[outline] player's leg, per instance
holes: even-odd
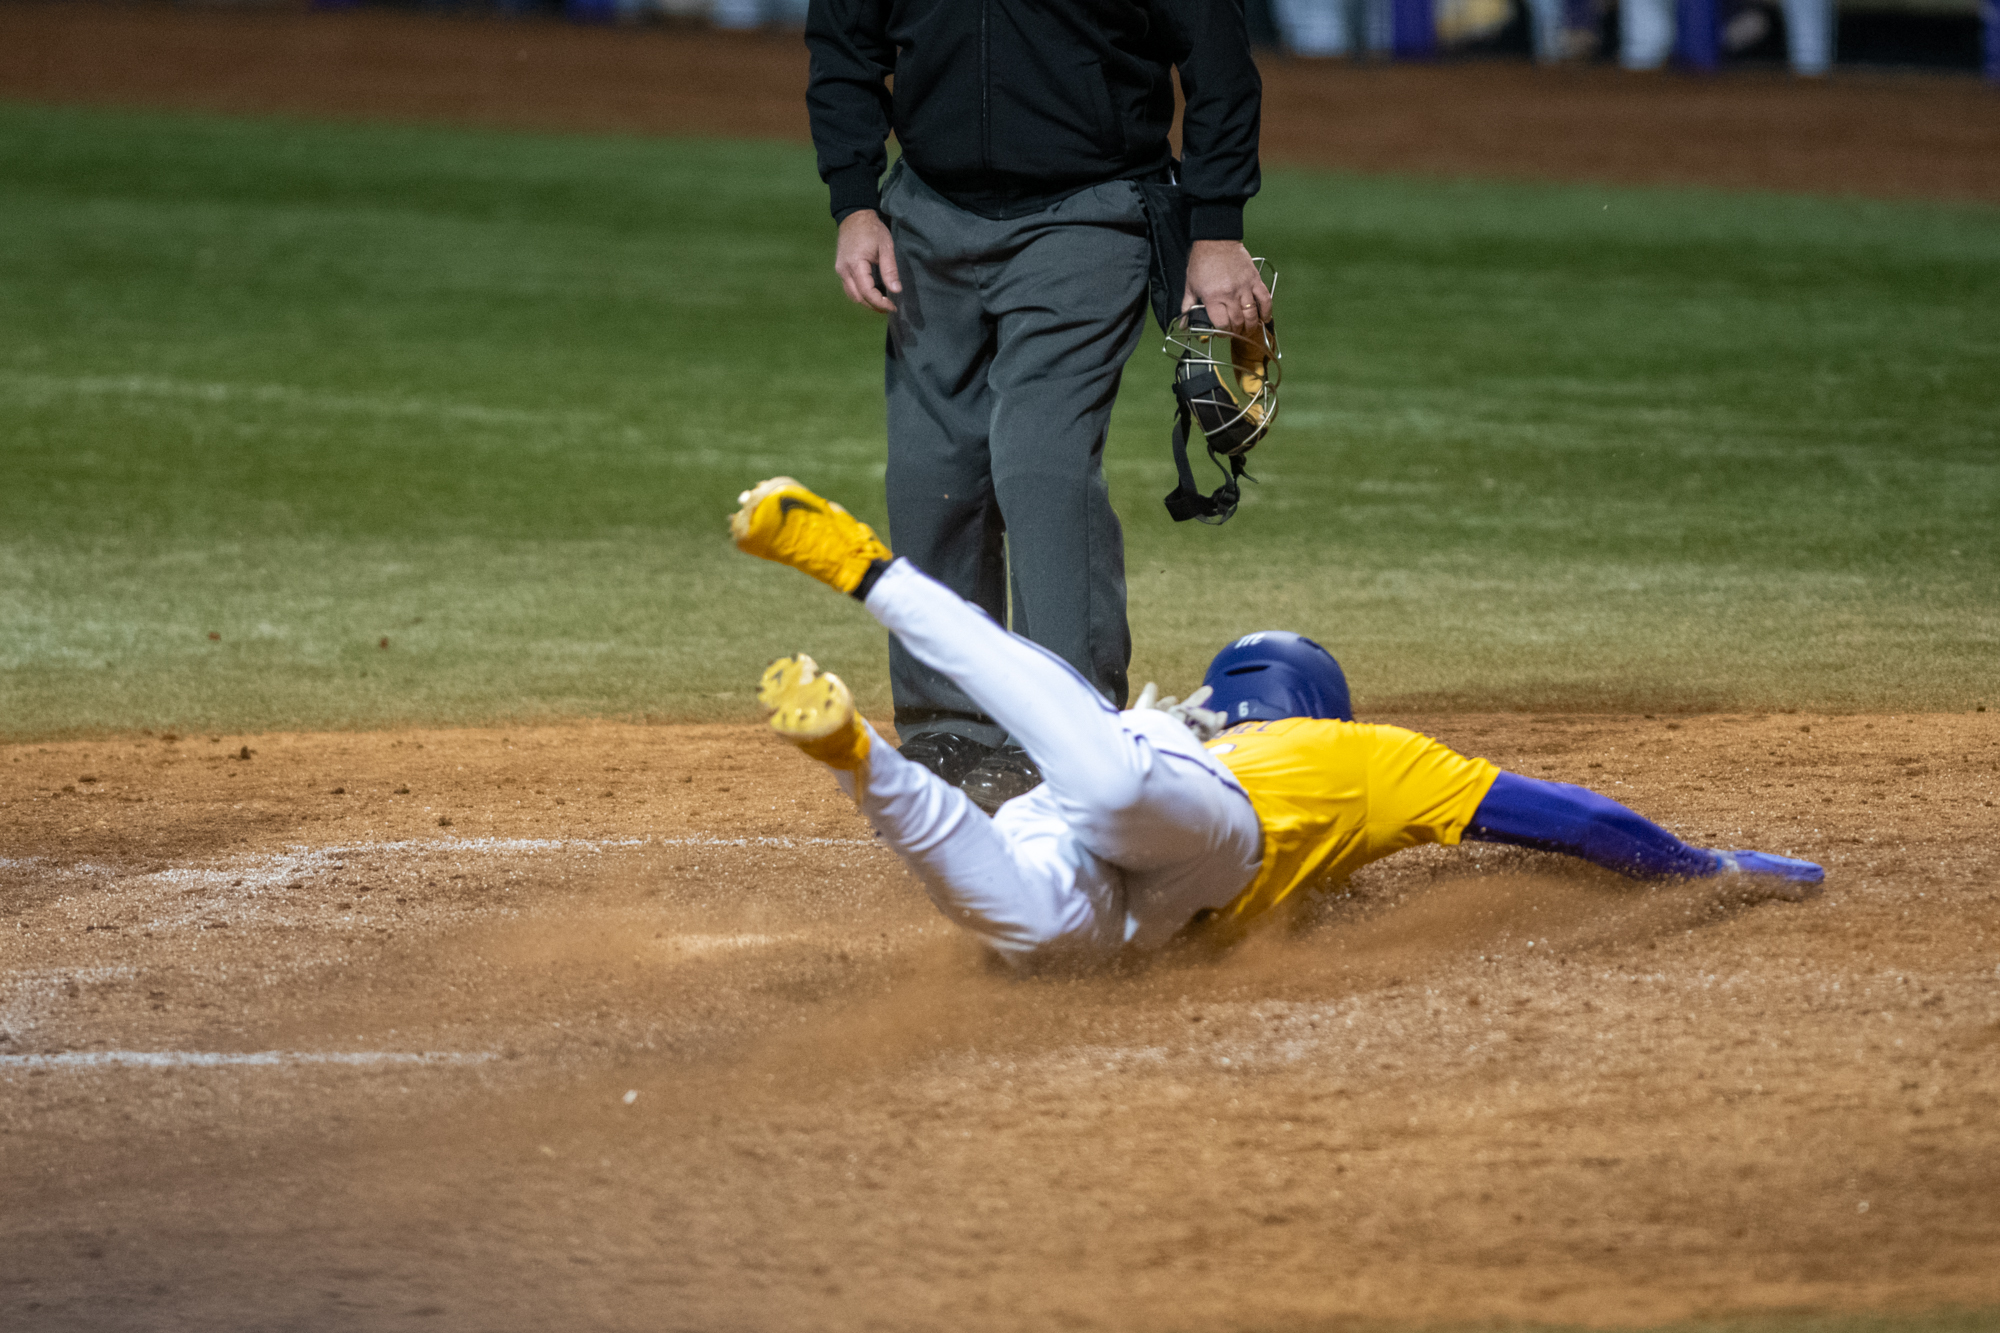
[[[974,933],[1018,966],[1058,959],[1086,962],[1106,960],[1124,945],[1128,936],[1124,880],[1113,866],[1064,847],[1066,830],[1052,820],[994,822],[964,793],[872,736],[875,760],[858,773],[839,775],[866,820],[917,874],[940,913]]]
[[[730,527],[739,549],[803,571],[863,602],[912,654],[958,683],[1045,766],[1049,782],[1019,799],[1023,813],[1044,812],[1082,851],[1147,878],[1148,891],[1127,905],[1134,918],[1149,927],[1169,921],[1176,930],[1194,911],[1228,901],[1255,874],[1262,834],[1248,799],[1226,769],[1204,751],[1184,726],[1160,713],[1122,716],[1062,660],[1009,632],[905,560],[893,557],[865,524],[789,479],[776,477],[746,492]],[[999,812],[1002,824],[1013,818],[1011,804]]]
[[[783,657],[766,670],[758,691],[774,730],[829,767],[879,835],[916,873],[942,914],[1017,962],[1067,956],[1083,962],[1106,957],[1122,946],[1126,938],[1123,883],[1112,868],[1061,855],[1056,830],[1019,820],[1004,830],[978,810],[964,793],[887,745],[853,709],[851,695],[837,677],[821,672],[809,657]]]
[[[903,287],[888,322],[885,364],[888,456],[885,480],[890,535],[898,550],[950,589],[997,617],[1005,615],[1006,595],[1002,521],[994,496],[988,442],[993,405],[986,378],[995,347],[994,330],[985,315],[979,270],[1001,226],[955,207],[900,164],[883,193],[882,210],[890,226]],[[890,671],[897,729],[905,745],[931,732],[953,733],[978,743],[966,750],[964,767],[1004,739],[1004,732],[952,683],[890,641]]]
[[[1676,876],[1702,878],[1725,874],[1750,874],[1795,887],[1797,896],[1803,896],[1824,879],[1821,868],[1810,862],[1753,851],[1722,851],[1695,847],[1614,800],[1580,786],[1548,782],[1503,772],[1483,799],[1463,836],[1467,839],[1511,844],[1573,855],[1637,878]]]
[[[1025,748],[1044,773],[1046,787],[1019,799],[1056,814],[1089,852],[1127,871],[1141,873],[1186,871],[1206,887],[1187,890],[1227,900],[1255,873],[1262,837],[1248,798],[1224,768],[1205,752],[1184,725],[1159,713],[1120,714],[1063,660],[1001,627],[900,558],[876,578],[864,604],[913,654],[955,680]]]

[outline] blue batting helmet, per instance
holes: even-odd
[[[1202,682],[1214,691],[1205,706],[1226,715],[1231,723],[1302,716],[1351,721],[1353,717],[1347,681],[1336,659],[1320,645],[1294,632],[1266,631],[1244,635],[1215,655]]]

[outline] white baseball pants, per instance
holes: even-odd
[[[915,657],[954,681],[1024,748],[1044,774],[1044,785],[1007,803],[990,819],[963,793],[899,754],[871,732],[870,760],[858,775],[836,775],[877,831],[917,873],[937,907],[1015,963],[1103,961],[1127,946],[1142,949],[1163,945],[1201,909],[1223,907],[1247,886],[1258,871],[1263,836],[1251,802],[1228,770],[1209,755],[1182,723],[1158,711],[1118,712],[1065,662],[1005,628],[900,558],[878,578],[864,605]]]

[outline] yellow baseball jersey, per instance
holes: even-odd
[[[1233,773],[1248,795],[1263,827],[1264,843],[1259,873],[1248,888],[1217,914],[1224,921],[1244,922],[1273,908],[1316,880],[1337,878],[1396,851],[1424,843],[1456,844],[1501,770],[1491,762],[1458,754],[1438,741],[1403,728],[1308,718],[1244,723],[1226,730],[1206,746]]]

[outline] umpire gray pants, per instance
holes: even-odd
[[[1105,699],[1124,705],[1130,652],[1121,526],[1110,504],[1101,457],[1123,366],[1139,342],[1147,309],[1149,237],[1139,190],[1129,182],[1102,183],[1021,219],[992,221],[952,205],[899,162],[883,189],[881,211],[891,228],[903,290],[888,324],[886,375],[890,544],[898,554],[1006,626],[1011,584],[1011,629],[1062,657]],[[892,636],[891,675],[897,728],[903,738],[940,729],[998,745],[1007,735],[958,685],[905,651]]]

